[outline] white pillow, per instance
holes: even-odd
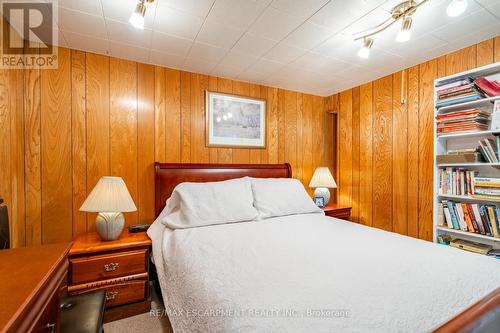
[[[182,183],[176,186],[171,196],[166,202],[167,214],[163,219],[162,223],[172,229],[196,227],[210,225],[230,223],[254,220],[259,215],[253,204],[253,199],[250,179],[246,177],[242,178],[218,182],[194,183]]]
[[[304,188],[301,182],[295,179],[289,178],[251,178],[253,197],[254,195],[254,205],[259,212],[259,218],[263,219],[273,217],[297,214],[316,213],[324,213],[313,201]]]

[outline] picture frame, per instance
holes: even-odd
[[[266,100],[244,96],[206,91],[206,99],[205,103],[206,117],[206,147],[251,148],[264,149],[266,146]]]
[[[314,197],[313,199],[315,204],[319,207],[322,208],[326,205],[324,203],[324,198],[322,197]]]

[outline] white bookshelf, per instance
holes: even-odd
[[[475,148],[478,144],[478,140],[491,136],[496,133],[490,130],[482,131],[473,131],[461,133],[453,133],[437,136],[437,130],[436,123],[434,120],[434,208],[433,212],[434,234],[434,241],[436,241],[438,235],[447,234],[455,238],[459,238],[490,245],[496,248],[500,248],[500,239],[480,234],[447,228],[447,227],[438,226],[438,203],[444,200],[450,200],[456,202],[461,202],[500,205],[500,200],[494,200],[455,195],[439,195],[439,169],[449,167],[466,168],[470,170],[477,170],[480,176],[500,178],[500,163],[436,163],[436,155],[445,154],[448,149]],[[500,81],[500,62],[450,76],[440,78],[435,80],[435,85],[439,83],[454,79],[470,77],[481,77],[494,78]],[[499,100],[500,96],[483,98],[473,101],[465,102],[438,108],[435,107],[435,116],[446,112],[462,110],[472,108],[477,108],[483,110],[492,110],[495,100]],[[437,99],[437,90],[435,87],[434,102],[436,106]]]

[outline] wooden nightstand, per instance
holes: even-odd
[[[349,219],[351,212],[351,207],[338,205],[339,204],[328,204],[328,205],[322,208],[325,213],[326,216],[328,216],[346,220]]]
[[[106,293],[106,309],[113,307],[147,300],[149,295],[149,256],[151,245],[151,241],[145,232],[135,233],[130,233],[126,230],[117,241],[101,241],[97,233],[93,232],[77,236],[74,240],[68,255],[69,262],[68,281],[68,292],[71,296],[95,290],[104,289]]]

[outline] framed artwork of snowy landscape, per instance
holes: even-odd
[[[261,99],[218,93],[206,91],[206,130],[207,146],[212,147],[256,148],[265,148],[266,126],[266,101]]]

